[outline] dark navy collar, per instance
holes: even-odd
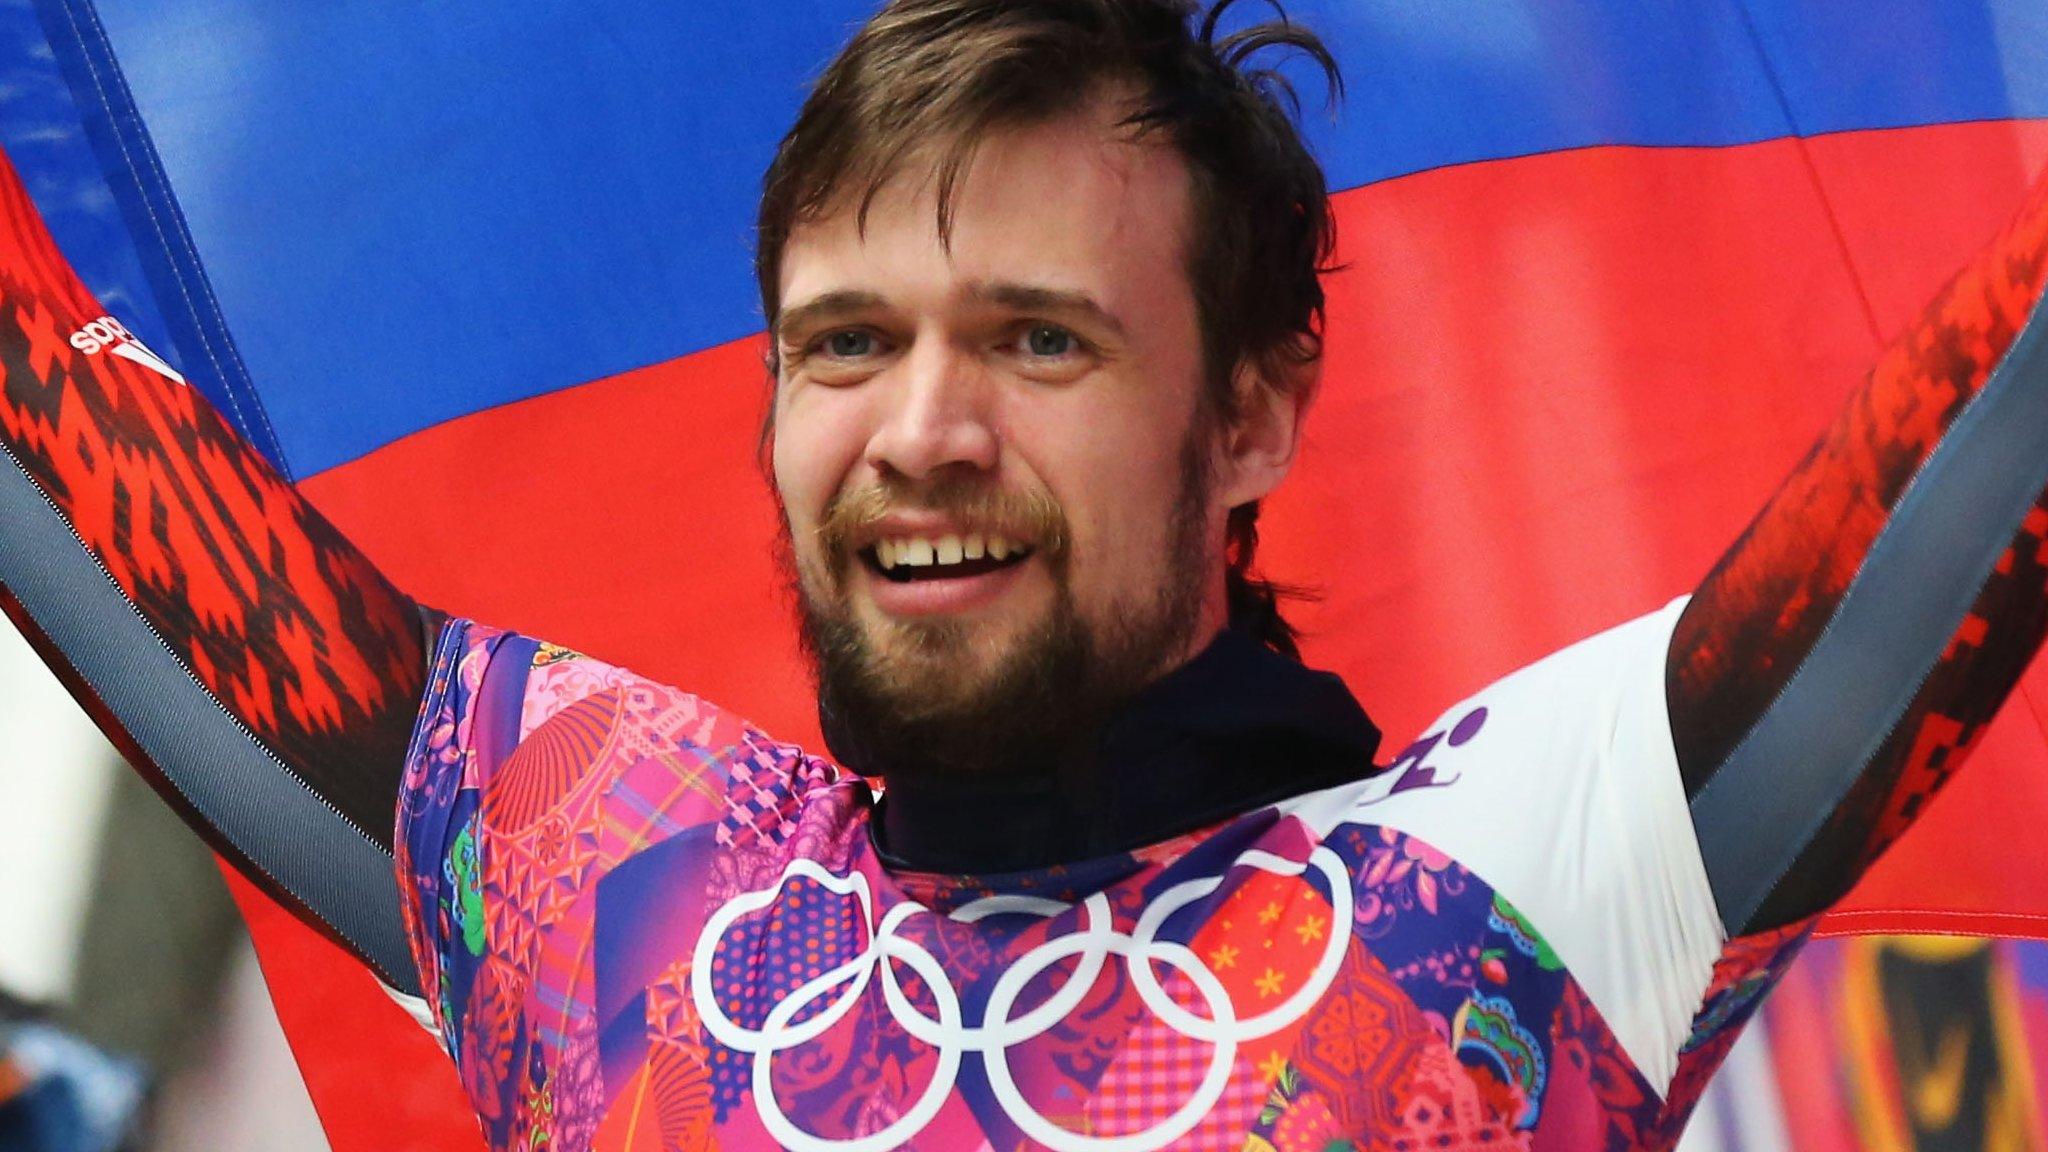
[[[1370,772],[1381,735],[1338,676],[1309,669],[1228,628],[1200,654],[1142,691],[1103,728],[1091,755],[1031,781],[882,772],[886,786],[873,823],[876,846],[891,867],[930,872],[990,875],[1079,862],[1156,843],[1283,799],[1356,779]]]

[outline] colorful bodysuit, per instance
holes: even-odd
[[[862,779],[768,737],[707,702],[573,653],[469,623],[445,631],[405,779],[398,847],[410,931],[435,1022],[495,1147],[799,1149],[1536,1148],[1660,1147],[1674,1138],[1699,1088],[1799,937],[1797,928],[1725,942],[1692,831],[1664,714],[1662,668],[1677,604],[1515,674],[1464,703],[1386,768],[1139,850],[1051,869],[975,877],[903,873],[883,865],[869,833],[873,797]]]
[[[2048,185],[1895,343],[1744,534],[1688,598],[1542,661],[1462,703],[1384,767],[1362,752],[1298,790],[1248,799],[1203,824],[1033,871],[975,876],[921,874],[876,846],[891,796],[691,696],[569,652],[427,611],[403,594],[78,283],[11,169],[0,164],[0,607],[22,627],[131,760],[218,850],[421,1007],[452,1055],[494,1148],[632,1149],[1662,1148],[1808,925],[1907,827],[1967,755],[2048,634]],[[1286,778],[1285,730],[1231,751]],[[1231,657],[1229,634],[1156,689]]]

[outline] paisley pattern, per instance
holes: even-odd
[[[1475,874],[1429,844],[1369,821],[1362,782],[1280,804],[1146,850],[1042,872],[990,878],[890,874],[870,847],[868,786],[691,696],[522,637],[458,621],[445,632],[407,767],[398,852],[415,960],[437,1003],[442,1036],[493,1148],[845,1150],[909,1148],[1197,1149],[1669,1148],[1707,1075],[1803,937],[1797,930],[1734,941],[1724,952],[1667,1096],[1654,1091],[1538,930]]]

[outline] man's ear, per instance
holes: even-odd
[[[1236,507],[1265,497],[1286,477],[1296,456],[1307,411],[1320,381],[1320,357],[1306,362],[1264,366],[1249,360],[1240,365],[1233,378],[1237,418],[1223,433],[1219,491],[1225,507]]]

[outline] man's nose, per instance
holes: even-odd
[[[869,446],[868,462],[879,470],[892,471],[914,480],[924,480],[943,469],[958,466],[986,472],[997,465],[1000,441],[991,421],[992,385],[971,356],[938,340],[920,341],[898,366],[897,377],[887,391],[886,410]]]

